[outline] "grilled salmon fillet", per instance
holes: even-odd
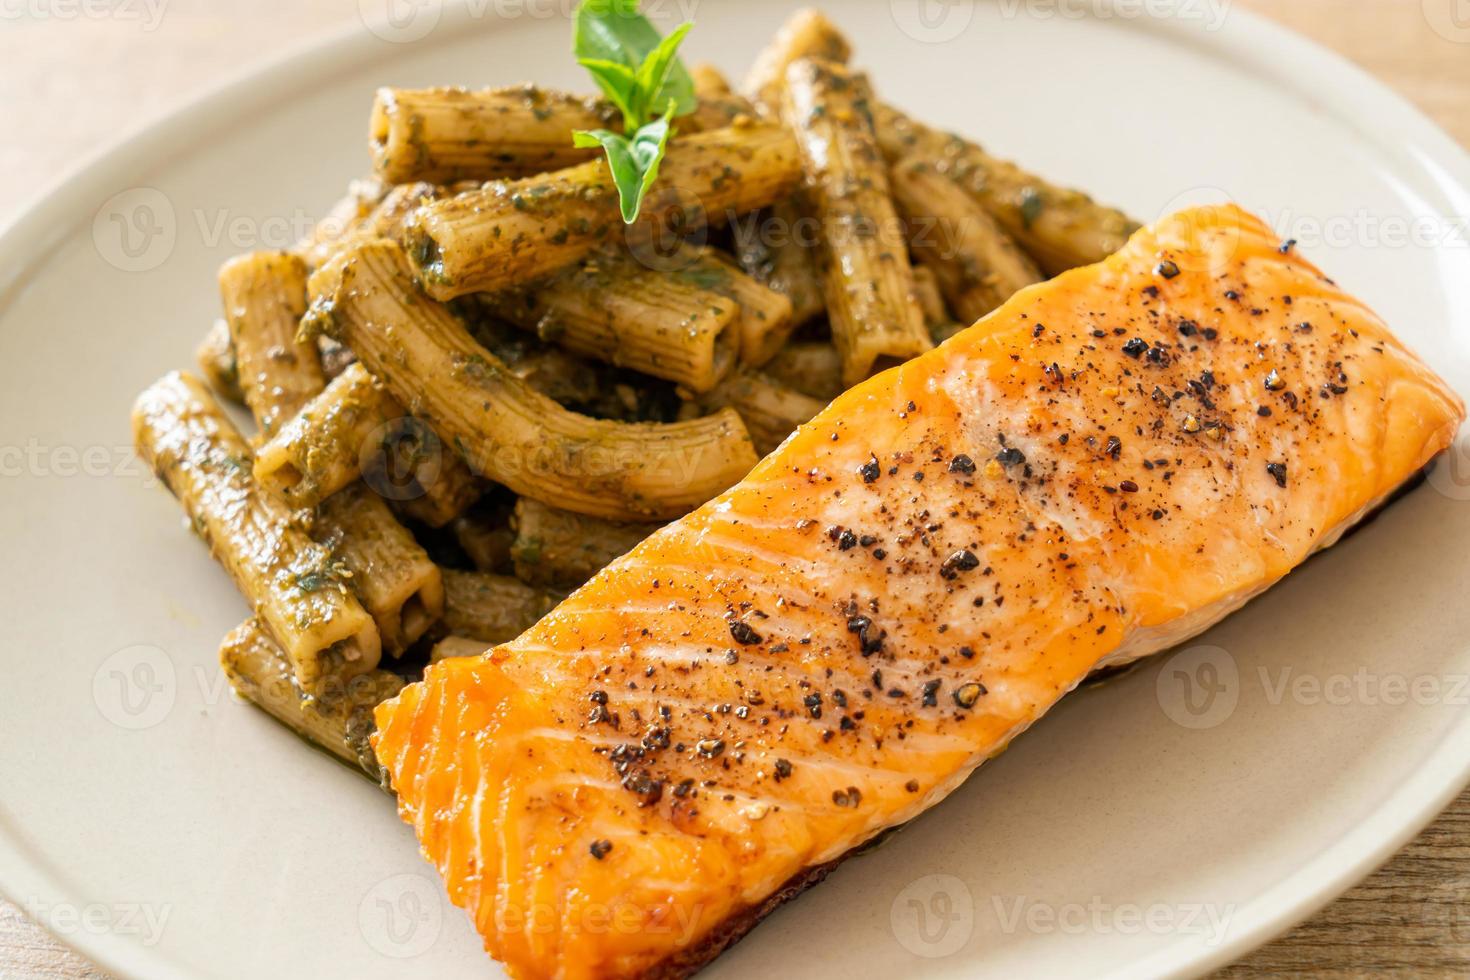
[[[941,347],[848,391],[730,490],[619,559],[528,632],[478,658],[442,661],[377,711],[376,751],[425,852],[498,959],[518,978],[676,976],[692,972],[777,903],[865,842],[936,804],[1096,668],[1145,656],[1207,628],[1327,545],[1448,446],[1464,414],[1461,400],[1392,335],[1375,315],[1238,208],[1189,210],[1139,232],[1114,257],[1028,289]]]

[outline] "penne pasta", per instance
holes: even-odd
[[[912,157],[932,163],[937,173],[948,177],[981,204],[1049,276],[1075,267],[1095,263],[1116,251],[1139,226],[1122,212],[1099,204],[1081,191],[1057,187],[1009,162],[991,156],[971,141],[929,128],[887,105],[877,104],[873,106],[878,142],[890,163]]]
[[[577,130],[622,129],[621,111],[608,102],[528,85],[482,90],[448,87],[420,89],[380,88],[376,94],[370,121],[370,150],[378,177],[395,184],[423,181],[437,184],[528,177],[570,167],[596,158],[596,151],[574,145],[572,135]],[[679,132],[686,134],[726,127],[752,111],[748,102],[725,91],[702,98],[694,111],[676,120]]]
[[[273,435],[277,428],[320,390],[325,380],[316,344],[297,337],[298,322],[305,311],[307,270],[301,259],[288,253],[262,251],[242,255],[224,264],[219,273],[219,286],[237,360],[240,388],[264,438]]]
[[[734,408],[744,422],[758,453],[764,456],[772,452],[798,427],[817,415],[826,406],[827,401],[811,397],[778,382],[761,372],[741,371],[696,401],[703,412],[725,407]]]
[[[512,577],[446,569],[443,573],[446,601],[444,625],[452,634],[489,644],[498,644],[514,639],[556,606],[564,596],[533,587]]]
[[[308,692],[320,691],[329,679],[344,680],[373,670],[379,662],[382,644],[376,624],[346,584],[345,570],[327,549],[314,542],[283,503],[261,490],[251,476],[251,449],[198,380],[175,372],[155,383],[140,396],[133,410],[133,435],[138,451],[182,505],[195,531],[205,540],[286,655],[299,685]]]
[[[468,507],[481,492],[476,480],[459,458],[445,449],[436,435],[415,419],[358,363],[354,363],[281,427],[280,431],[257,449],[253,473],[260,485],[297,507],[313,507],[362,477],[378,494],[413,511],[431,526],[443,526]]]
[[[709,390],[732,371],[741,350],[742,307],[719,292],[705,288],[698,275],[682,270],[672,274],[649,268],[624,251],[605,250],[542,287],[521,294],[506,295],[489,303],[493,313],[575,353],[678,383],[698,393]]]
[[[622,229],[615,186],[605,161],[595,160],[534,178],[487,184],[482,188],[421,206],[410,219],[402,239],[430,296],[442,300],[477,291],[495,292],[522,286],[573,265]],[[638,248],[648,248],[647,238],[672,225],[688,231],[771,203],[787,195],[800,176],[796,147],[788,133],[772,125],[745,123],[681,138],[670,145],[640,219],[627,233]]]
[[[1033,261],[1022,251],[983,207],[925,160],[904,159],[890,168],[890,184],[895,202],[906,223],[911,255],[931,272],[940,291],[961,322],[971,324],[998,307],[1020,289],[1042,280],[1042,274]]]
[[[786,345],[762,370],[772,379],[810,397],[823,401],[830,401],[844,390],[841,378],[841,358],[833,344],[827,341],[808,341]]]
[[[228,324],[225,320],[217,318],[196,349],[196,360],[211,389],[220,397],[238,404],[244,404],[244,397],[240,385],[238,364]]]
[[[825,303],[815,261],[816,221],[807,214],[797,195],[761,211],[742,216],[732,224],[737,261],[745,273],[770,289],[786,297],[791,306],[790,329],[795,330],[825,313]]]
[[[476,472],[521,494],[585,514],[627,520],[680,516],[739,479],[756,460],[739,416],[729,411],[689,422],[662,425],[619,423],[576,415],[535,391],[471,337],[463,325],[441,305],[418,294],[403,250],[391,242],[376,242],[339,255],[312,280],[317,298],[309,324],[338,336],[358,353],[365,366],[454,448]]]
[[[732,95],[732,89],[726,77],[719,68],[707,62],[701,62],[690,67],[689,72],[696,95],[702,98],[728,96]]]
[[[743,90],[761,112],[773,118],[780,116],[788,69],[796,62],[805,59],[817,59],[844,65],[852,55],[849,42],[822,12],[811,8],[798,11],[785,22],[765,48],[758,54],[744,83]]]
[[[311,257],[328,253],[334,244],[350,234],[367,220],[391,189],[391,184],[375,177],[352,180],[345,195],[336,202],[327,213],[291,251],[312,265],[316,264]]]
[[[823,226],[823,242],[819,262],[834,342],[843,360],[843,383],[850,387],[886,365],[906,360],[932,347],[915,294],[902,228],[889,195],[886,167],[875,143],[867,107],[872,100],[864,82],[835,64],[801,59],[788,69],[784,119],[797,136],[807,177],[806,193]]]
[[[572,131],[615,128],[620,114],[607,103],[526,85],[479,91],[457,88],[402,89],[378,88],[370,120],[370,149],[376,174],[390,182],[428,181],[446,183],[458,180],[521,177],[561,169],[590,159],[589,150],[573,147]]]
[[[404,679],[389,671],[375,669],[355,677],[317,696],[305,695],[297,685],[287,657],[258,618],[252,617],[230,632],[222,642],[219,653],[220,664],[234,691],[316,746],[357,767],[386,789],[388,783],[369,742],[374,731],[373,708],[402,691]]]
[[[668,276],[726,298],[736,305],[741,364],[757,368],[771,359],[786,342],[795,326],[790,299],[744,273],[732,256],[716,248],[686,244],[673,251],[675,270]]]
[[[946,306],[945,300],[940,290],[937,277],[932,269],[923,265],[915,265],[913,271],[915,294],[923,314],[925,324],[932,334],[935,329],[953,320]]]
[[[609,563],[627,552],[655,531],[661,525],[648,523],[619,523],[593,518],[552,507],[524,497],[517,500],[512,525],[515,535],[510,551],[517,577],[533,585],[570,590],[579,587]]]
[[[482,655],[488,651],[492,645],[480,640],[459,636],[448,636],[441,640],[432,647],[430,653],[430,664],[438,663],[444,660],[463,657],[474,657]]]
[[[450,526],[456,541],[478,571],[499,574],[510,574],[514,571],[511,555],[515,535],[510,526],[509,513],[478,508],[456,519]]]
[[[415,209],[424,203],[444,196],[447,191],[446,187],[423,181],[395,185],[367,214],[349,224],[337,235],[320,237],[299,253],[310,269],[318,268],[338,252],[354,244],[381,238],[398,238],[402,233],[406,221]],[[461,185],[461,189],[470,189]]]
[[[395,518],[384,501],[361,483],[356,483],[327,498],[319,507],[311,532],[319,542],[331,549],[346,571],[352,589],[377,625],[384,651],[391,656],[399,656],[443,615],[445,598],[440,571],[410,533]]]

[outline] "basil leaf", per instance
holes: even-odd
[[[574,23],[573,50],[578,59],[621,64],[635,73],[668,43],[648,19],[638,12],[638,0],[583,0],[576,12]],[[645,90],[641,108],[645,111],[674,99],[678,115],[691,111],[697,106],[692,80],[684,66],[669,50],[656,59],[669,62],[667,68],[657,68],[649,72],[660,76],[658,87]],[[637,125],[648,120],[645,116],[636,120]],[[682,39],[682,31],[675,33]]]
[[[622,63],[596,59],[579,59],[579,64],[586,68],[607,97],[623,113],[625,129],[636,129],[642,117],[641,99],[634,71]]]
[[[605,151],[609,167],[619,194],[622,218],[627,225],[637,220],[644,196],[657,178],[659,167],[667,147],[675,105],[671,101],[668,111],[660,118],[640,128],[630,137],[607,130],[580,131],[574,132],[574,145],[582,147],[601,146]]]
[[[644,118],[651,118],[653,107],[674,103],[674,115],[682,115],[697,108],[697,101],[693,91],[692,82],[681,90],[672,77],[675,67],[683,69],[676,53],[678,47],[693,26],[692,22],[686,22],[661,41],[642,61],[635,74],[636,90],[645,100],[640,108]]]

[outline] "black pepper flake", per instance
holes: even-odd
[[[845,790],[833,790],[832,797],[835,806],[846,808],[854,808],[860,805],[862,794],[856,787],[849,787]]]
[[[646,771],[636,770],[627,774],[623,779],[621,785],[626,789],[640,797],[639,806],[644,807],[654,805],[661,799],[663,790],[663,782],[652,777]]]
[[[1141,338],[1134,337],[1123,344],[1121,349],[1124,354],[1135,359],[1141,357],[1149,348],[1149,344]]]
[[[973,648],[967,645],[959,647],[959,654],[966,659],[973,659],[975,652]]]
[[[1287,468],[1285,463],[1267,463],[1266,468],[1267,472],[1273,477],[1279,487],[1283,488],[1287,486]]]
[[[1120,456],[1122,445],[1121,441],[1118,437],[1109,435],[1106,441],[1104,453],[1116,461]]]
[[[1277,391],[1285,388],[1285,381],[1280,376],[1277,370],[1272,369],[1268,374],[1264,382],[1266,389],[1272,391]]]
[[[1281,254],[1288,254],[1298,242],[1293,238],[1287,240],[1281,244],[1278,250]]]
[[[729,628],[732,636],[737,643],[744,645],[756,645],[763,642],[763,637],[746,622],[733,618],[729,623]]]
[[[937,706],[937,694],[941,686],[941,680],[937,679],[927,681],[923,686],[922,691],[922,706],[929,707]]]
[[[589,847],[592,857],[600,861],[612,850],[613,844],[607,840],[603,839],[592,842]]]
[[[978,557],[972,552],[967,549],[962,549],[951,554],[941,565],[940,573],[943,578],[951,580],[957,578],[960,572],[969,571],[978,567],[980,563]]]
[[[1151,518],[1156,521],[1161,520],[1164,515],[1164,511],[1156,509],[1151,512]]]
[[[1272,411],[1270,407],[1263,405],[1257,408],[1256,412],[1259,417],[1269,417],[1272,415]]]
[[[869,460],[860,467],[858,471],[865,483],[873,483],[881,476],[881,468],[878,460],[874,457],[870,456]]]
[[[995,456],[995,460],[1005,466],[1012,466],[1024,464],[1027,461],[1025,455],[1018,449],[1012,447],[1004,449]]]
[[[1167,280],[1171,280],[1180,274],[1179,266],[1173,260],[1164,260],[1157,265],[1155,271],[1160,275]]]
[[[858,634],[862,656],[867,657],[881,651],[886,631],[876,630],[868,617],[862,616],[855,616],[849,619],[847,626],[848,632]]]
[[[774,768],[775,778],[777,782],[790,777],[793,770],[792,764],[787,760],[783,758],[777,758],[774,763]]]
[[[981,696],[987,693],[986,687],[978,682],[970,682],[960,686],[953,694],[953,700],[960,708],[971,709]]]
[[[820,719],[822,715],[822,697],[820,693],[813,693],[803,697],[803,703],[812,718],[816,719]]]
[[[953,473],[960,473],[965,475],[969,475],[974,473],[976,469],[976,465],[971,457],[965,454],[959,454],[952,459],[949,465],[949,471]]]
[[[1124,480],[1120,482],[1119,487],[1124,493],[1136,493],[1139,489],[1138,485],[1133,481],[1129,480]]]
[[[589,701],[598,705],[606,705],[608,702],[608,696],[606,692],[601,690],[593,690],[588,697]]]
[[[726,745],[723,739],[703,739],[696,743],[696,750],[702,757],[713,759],[723,754]]]
[[[1198,325],[1195,321],[1189,320],[1183,320],[1179,325],[1178,330],[1180,334],[1187,337],[1196,335],[1199,331]]]
[[[839,534],[837,538],[837,542],[839,550],[846,551],[851,549],[857,545],[857,537],[850,529],[843,529]]]

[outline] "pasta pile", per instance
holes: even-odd
[[[608,104],[528,86],[485,91],[448,88],[378,91],[369,123],[374,176],[356,181],[309,238],[288,252],[255,252],[229,261],[218,274],[224,312],[197,352],[207,385],[182,372],[164,377],[138,398],[134,438],[254,610],[225,640],[220,660],[235,689],[299,733],[381,780],[370,746],[371,710],[434,659],[472,655],[517,636],[612,559],[729,486],[844,388],[929,349],[1045,275],[1105,258],[1137,226],[1079,192],[1059,189],[957,137],[934,131],[875,99],[868,78],[849,67],[850,44],[821,13],[797,13],[759,56],[740,95],[708,66],[693,70],[700,108],[681,119],[639,218],[625,227],[605,160],[571,142],[574,130],[618,125]],[[247,406],[258,432],[242,435],[214,396]]]

